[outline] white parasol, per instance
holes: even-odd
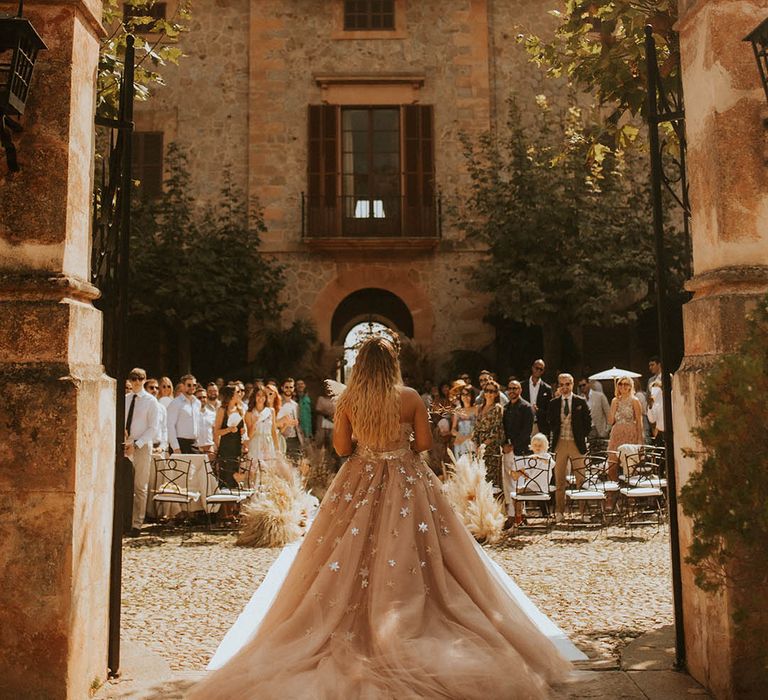
[[[638,373],[614,367],[613,368],[594,374],[589,377],[590,380],[615,380],[621,378],[635,378],[643,376]]]

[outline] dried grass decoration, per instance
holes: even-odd
[[[450,449],[448,453],[451,461],[446,470],[446,479],[442,488],[452,506],[476,540],[490,544],[498,542],[502,535],[505,516],[502,503],[494,497],[493,484],[486,479],[486,468],[482,458],[483,446],[477,453],[462,455],[457,461]]]
[[[335,476],[333,469],[333,459],[324,446],[319,447],[311,442],[304,445],[304,456],[299,463],[299,468],[304,480],[305,489],[313,495],[321,502]]]
[[[261,488],[242,509],[242,529],[236,542],[236,546],[261,547],[282,547],[300,538],[307,527],[310,515],[318,505],[318,499],[304,490],[301,475],[294,470],[287,479],[272,471],[266,471],[263,476]]]

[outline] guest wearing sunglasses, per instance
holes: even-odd
[[[484,454],[483,458],[486,468],[487,478],[501,491],[503,487],[501,469],[501,451],[505,438],[503,422],[503,408],[500,402],[500,385],[493,380],[489,380],[484,383],[483,394],[483,402],[479,409],[472,440],[479,447],[484,445]]]
[[[474,393],[470,387],[462,386],[459,393],[460,406],[454,410],[452,421],[452,435],[454,439],[453,450],[454,454],[457,459],[466,454],[474,452],[475,446],[472,440],[479,408],[474,405]]]
[[[201,405],[194,394],[197,386],[196,378],[190,374],[181,377],[180,382],[182,389],[181,393],[168,405],[167,412],[168,436],[170,446],[173,453],[192,454],[200,453],[195,444],[198,436]]]

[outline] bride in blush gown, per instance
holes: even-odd
[[[426,411],[418,392],[402,386],[396,346],[384,338],[374,337],[361,346],[348,388],[339,399],[335,416],[334,445],[339,454],[351,455],[335,478],[277,594],[251,639],[226,663],[193,688],[188,697],[194,700],[308,699],[387,700],[394,698],[534,700],[548,697],[552,685],[567,678],[570,666],[519,606],[443,496],[440,482],[415,454],[431,447],[431,434]]]

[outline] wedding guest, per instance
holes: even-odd
[[[541,493],[548,493],[550,481],[550,468],[553,458],[549,451],[549,441],[543,433],[536,433],[530,439],[529,448],[521,460],[511,462],[514,468],[509,471],[508,481],[505,485],[505,495],[513,490],[517,493],[523,490],[531,490]],[[519,525],[524,522],[523,503],[510,499],[514,505],[508,504],[508,514],[515,518],[512,522],[508,519],[504,526],[507,530],[512,524]],[[540,506],[544,515],[549,513],[547,501],[542,501]],[[531,472],[533,468],[537,469],[535,473]],[[506,468],[503,475],[507,476]]]
[[[132,391],[125,396],[125,434],[124,453],[133,463],[134,476],[132,522],[130,534],[133,538],[138,536],[146,515],[153,444],[158,433],[159,404],[154,397],[144,390],[146,372],[141,368],[133,368],[128,376]]]
[[[245,415],[246,426],[250,439],[248,453],[251,458],[265,462],[271,465],[279,450],[279,445],[277,429],[277,417],[274,408],[267,405],[267,391],[263,388],[254,388],[249,400],[249,407]]]
[[[302,437],[299,418],[299,407],[294,399],[295,383],[294,378],[285,378],[281,384],[281,406],[277,414],[278,426],[285,440],[286,446],[286,455],[292,462],[298,462],[302,454]]]
[[[217,377],[214,382],[219,390],[220,392],[223,387],[224,387],[225,383],[224,379],[221,377]]]
[[[430,465],[436,474],[442,474],[443,466],[448,461],[448,451],[451,441],[451,417],[455,404],[450,395],[450,383],[443,381],[437,386],[432,387],[432,398],[429,410],[433,436],[433,443],[430,452]]]
[[[589,407],[592,426],[589,437],[591,439],[597,438],[602,439],[607,439],[610,431],[609,420],[610,404],[602,391],[596,391],[590,381],[587,377],[582,377],[579,381],[579,394],[585,398]]]
[[[501,449],[505,439],[503,420],[503,408],[500,402],[500,387],[494,380],[487,380],[484,384],[483,395],[483,402],[479,408],[472,440],[479,447],[484,446],[483,460],[485,464],[487,477],[501,493],[503,486],[501,468]]]
[[[612,399],[609,416],[609,421],[611,428],[608,450],[608,456],[609,478],[614,481],[618,480],[618,456],[616,452],[619,446],[625,444],[640,445],[642,438],[642,416],[640,402],[633,396],[634,392],[632,379],[624,377],[616,381],[615,397]]]
[[[299,409],[299,425],[304,438],[308,440],[312,438],[313,431],[312,420],[312,402],[306,388],[306,382],[302,379],[297,379],[295,383],[296,393],[296,399]]]
[[[478,382],[480,390],[475,399],[476,405],[481,405],[484,400],[484,388],[489,381],[497,382],[494,374],[487,370],[482,370],[479,375]],[[509,400],[505,393],[500,392],[499,397],[499,401],[503,407],[506,406]]]
[[[132,388],[130,380],[126,380],[124,387],[125,394],[128,395],[132,393]]]
[[[522,383],[521,397],[532,406],[535,418],[533,431],[549,435],[550,427],[548,420],[548,408],[552,398],[552,387],[544,381],[543,377],[546,367],[543,359],[537,359],[532,363],[530,376],[527,382]]]
[[[660,358],[657,356],[653,356],[649,359],[648,366],[651,375],[648,380],[647,385],[647,395],[650,396],[651,392],[651,388],[656,381],[662,382],[662,366]]]
[[[523,455],[529,453],[529,445],[534,418],[534,414],[531,404],[522,398],[522,385],[518,380],[512,380],[508,386],[510,400],[503,413],[503,422],[505,435],[504,452],[512,452],[516,455]]]
[[[564,517],[567,466],[571,464],[571,470],[579,467],[587,451],[587,438],[591,429],[591,419],[588,405],[585,399],[573,393],[574,379],[570,373],[560,373],[558,377],[558,387],[557,396],[550,401],[547,411],[547,423],[551,429],[553,438],[552,443],[556,455],[555,466],[556,496],[556,522],[561,522]]]
[[[643,444],[649,444],[651,435],[650,429],[650,425],[647,414],[649,406],[648,398],[646,394],[642,389],[642,384],[639,378],[633,378],[634,395],[640,403],[643,424],[642,437]]]
[[[197,385],[194,375],[188,374],[182,377],[180,381],[182,392],[167,406],[168,438],[172,453],[193,454],[200,452],[195,446],[198,434],[198,424],[200,416],[200,402],[193,396]]]
[[[651,387],[651,395],[652,401],[649,401],[650,405],[647,411],[647,416],[650,424],[651,430],[652,441],[654,445],[662,447],[666,444],[664,434],[665,427],[663,405],[663,391],[661,381],[657,379]]]
[[[167,424],[167,414],[166,407],[158,400],[159,390],[159,381],[154,378],[148,378],[145,383],[144,389],[158,401],[158,431],[153,444],[153,454],[157,456],[162,456],[167,454],[168,447]],[[150,483],[155,481],[151,478]]]
[[[162,376],[159,381],[158,401],[167,409],[168,405],[173,399],[174,387],[171,379],[166,376]]]
[[[214,453],[215,449],[214,431],[216,414],[219,407],[218,396],[218,388],[214,383],[210,383],[206,389],[199,388],[200,395],[199,399],[201,403],[201,411],[198,423],[198,435],[196,444],[201,453],[210,455]]]
[[[329,390],[326,388],[325,393],[318,396],[315,407],[317,418],[317,428],[315,433],[316,443],[320,448],[324,446],[327,450],[331,450],[332,446],[332,437],[334,424],[333,421],[335,410],[335,403],[330,394]]]
[[[424,381],[422,391],[420,395],[428,411],[431,404],[431,392],[433,385],[431,380],[428,379]]]
[[[478,407],[474,405],[474,396],[472,390],[462,382],[458,393],[459,407],[454,410],[452,421],[451,432],[453,439],[453,454],[458,459],[465,454],[474,453],[475,447],[472,438],[475,428],[475,424],[477,419]]]
[[[521,398],[522,386],[518,380],[512,380],[508,383],[509,401],[503,412],[504,440],[503,450],[505,463],[514,462],[514,457],[524,456],[530,452],[529,444],[534,418],[533,409],[528,402]],[[503,493],[509,516],[521,514],[520,505],[511,499],[513,489],[519,476],[525,476],[503,467],[502,474]],[[508,522],[504,524],[508,527],[512,524]]]
[[[218,475],[222,484],[229,488],[237,488],[239,475],[239,461],[243,453],[243,445],[248,439],[244,418],[243,407],[235,386],[229,385],[222,388],[220,392],[221,404],[215,416],[214,433],[214,440],[217,456]]]

